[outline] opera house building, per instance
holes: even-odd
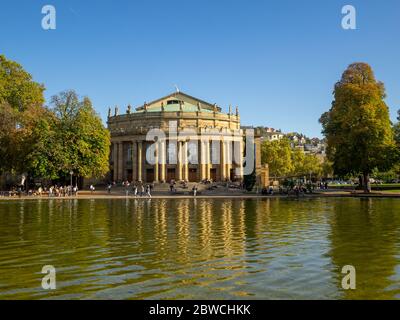
[[[142,105],[134,109],[128,106],[125,112],[120,114],[117,106],[113,114],[109,108],[107,124],[111,134],[110,170],[111,178],[115,181],[169,182],[173,180],[179,181],[198,182],[207,180],[215,182],[222,181],[241,181],[243,177],[243,157],[246,151],[244,133],[241,128],[239,112],[237,106],[234,111],[229,106],[229,111],[225,114],[218,105],[209,103],[181,92],[175,92],[169,95]],[[257,172],[260,166],[259,138],[254,138],[254,166]]]

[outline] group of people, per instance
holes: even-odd
[[[317,183],[319,189],[322,190],[327,190],[328,188],[328,182],[326,181],[324,182],[322,181]]]
[[[139,182],[137,183],[131,183],[128,181],[124,181],[123,180],[122,185],[124,187],[126,196],[132,195],[136,197],[140,196],[141,197],[147,196],[147,197],[151,198],[151,194],[154,187],[154,184],[148,184],[144,185],[144,184]],[[118,185],[114,182],[108,184],[107,189],[107,190],[110,195],[112,187]]]
[[[177,183],[173,178],[170,182],[169,189],[170,189],[170,193],[176,193],[177,191],[177,186],[176,188]],[[180,184],[180,188],[183,189],[188,189],[188,182],[186,181],[181,181]],[[191,190],[194,196],[198,195],[197,194],[198,189],[197,185],[193,185],[192,190]]]
[[[4,196],[20,196],[20,197],[24,194],[30,196],[42,196],[46,195],[49,197],[61,197],[74,196],[78,195],[78,185],[73,186],[59,185],[53,185],[48,188],[40,186],[36,189],[32,188],[25,190],[20,186],[16,188],[12,188],[10,191],[2,192],[1,195]]]
[[[50,186],[49,190],[48,191],[48,196],[51,197],[60,197],[73,196],[77,196],[78,194],[78,186],[76,185],[72,187],[70,186],[59,186],[55,185],[57,186]],[[45,193],[45,189],[43,189],[40,187],[39,186],[38,191],[38,192],[40,196],[44,190]]]
[[[314,183],[311,181],[300,181],[296,182],[294,181],[290,181],[279,187],[279,193],[282,194],[286,194],[288,195],[293,194],[297,196],[299,196],[305,194],[309,194],[313,193],[316,188],[320,189],[321,190],[327,190],[328,188],[328,182],[321,181]],[[272,195],[274,192],[273,187],[269,186],[271,187],[264,189],[262,193],[264,194],[268,194]]]

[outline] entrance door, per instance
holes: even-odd
[[[189,182],[196,182],[197,180],[197,169],[195,168],[189,168]]]
[[[128,169],[127,172],[127,179],[130,183],[132,181],[132,177],[133,177],[132,173],[132,169]]]
[[[176,180],[175,173],[175,168],[167,168],[167,182],[170,182],[172,180]]]
[[[215,168],[211,168],[210,172],[210,176],[213,182],[215,182],[217,179],[217,169]]]
[[[235,179],[235,169],[230,169],[230,181],[234,181]]]
[[[152,183],[153,181],[154,183],[154,169],[146,169],[146,182]]]

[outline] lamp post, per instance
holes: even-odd
[[[73,171],[72,170],[69,172],[70,176],[70,192],[72,196],[72,183]]]

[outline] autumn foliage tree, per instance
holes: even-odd
[[[396,142],[400,149],[400,110],[398,110],[397,122],[394,126],[394,130],[395,138]]]
[[[314,176],[321,176],[325,173],[322,160],[314,154],[307,154],[303,151],[295,148],[292,148],[289,140],[285,138],[285,139],[270,141],[264,141],[261,146],[261,161],[269,166],[270,175],[275,178],[282,178],[290,176],[307,176],[311,174]]]
[[[50,109],[44,106],[44,86],[33,81],[31,75],[23,69],[21,65],[0,55],[0,174],[9,173],[13,175],[23,174],[32,179],[37,178],[56,180],[64,180],[72,169],[76,176],[84,177],[103,176],[108,170],[108,160],[110,141],[109,133],[96,113],[89,98],[80,99],[74,91],[65,91],[52,98]]]
[[[101,119],[95,111],[89,98],[85,97],[81,100],[73,90],[61,92],[61,93],[52,97],[51,102],[51,111],[55,117],[54,128],[57,139],[56,151],[58,149],[62,157],[59,161],[59,176],[66,178],[71,170],[78,176],[83,177],[99,177],[108,172],[108,162],[110,143],[110,136],[109,132],[103,125]]]
[[[27,153],[26,146],[32,146],[32,129],[35,128],[36,122],[40,118],[43,111],[44,95],[43,97],[44,86],[34,81],[31,75],[22,68],[22,66],[15,62],[7,59],[4,55],[0,55],[0,174],[6,172],[21,172],[22,168],[26,163],[26,157]]]
[[[320,121],[323,127],[323,133],[327,139],[327,155],[332,163],[335,174],[343,175],[348,174],[361,174],[363,187],[365,192],[370,192],[369,177],[374,168],[384,171],[390,168],[394,162],[395,144],[390,120],[388,107],[384,101],[385,95],[385,89],[383,83],[376,80],[372,69],[367,63],[352,63],[344,72],[340,81],[335,84],[334,91],[334,98],[331,109],[320,117]]]
[[[291,155],[292,151],[291,148],[290,143],[286,138],[281,140],[269,141],[264,141],[261,146],[261,159],[262,163],[266,163],[269,167],[270,175],[276,177],[284,177],[288,175],[292,172],[294,168],[292,162]]]

